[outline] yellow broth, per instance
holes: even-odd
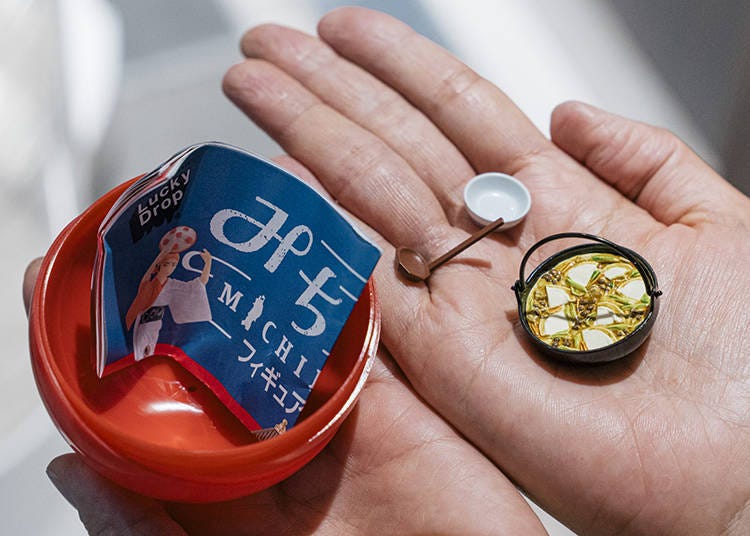
[[[548,345],[557,348],[575,351],[588,351],[614,344],[634,331],[645,319],[649,310],[650,302],[642,276],[632,262],[616,254],[604,253],[588,253],[565,259],[541,275],[527,296],[525,310],[527,322],[535,336]]]

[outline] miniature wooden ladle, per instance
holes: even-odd
[[[430,277],[432,271],[465,250],[478,241],[504,224],[503,218],[501,217],[482,228],[446,253],[432,261],[428,263],[421,254],[412,249],[404,247],[397,248],[396,253],[396,261],[400,270],[407,279],[414,281],[423,281]]]

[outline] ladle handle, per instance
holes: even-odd
[[[453,248],[451,250],[430,262],[428,266],[428,271],[430,272],[437,268],[487,235],[500,227],[504,224],[504,219],[501,217],[481,229]]]

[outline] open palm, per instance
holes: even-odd
[[[360,9],[340,9],[321,20],[319,39],[274,25],[252,29],[242,41],[247,60],[231,69],[224,82],[227,95],[312,173],[329,193],[377,236],[386,252],[375,273],[383,309],[383,341],[417,393],[504,472],[560,518],[579,531],[600,533],[715,533],[750,524],[750,344],[746,336],[750,315],[743,301],[750,293],[748,230],[750,203],[670,134],[575,103],[562,104],[552,116],[552,141],[541,135],[503,93],[428,40],[386,15]],[[601,234],[639,252],[653,265],[664,293],[659,319],[646,346],[616,364],[583,368],[549,362],[530,347],[520,328],[511,290],[522,254],[539,239],[562,230]],[[438,270],[426,283],[408,283],[397,275],[392,263],[395,246],[409,246],[435,258],[474,231],[462,205],[461,190],[470,177],[485,170],[512,173],[532,191],[533,208],[524,225],[482,242]]]
[[[171,505],[167,510],[191,534],[398,534],[459,534],[468,531],[474,534],[544,534],[541,525],[519,493],[496,468],[436,415],[405,386],[390,359],[383,354],[376,364],[358,406],[329,446],[306,467],[289,479],[262,493],[227,503],[207,505]]]

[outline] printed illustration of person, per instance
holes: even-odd
[[[213,256],[204,248],[200,255],[204,263],[200,275],[189,281],[182,281],[171,277],[180,261],[180,253],[173,251],[160,251],[143,276],[136,295],[126,314],[126,329],[133,327],[133,349],[135,361],[139,361],[153,354],[159,337],[166,308],[169,307],[172,318],[178,324],[211,320],[211,313],[205,286],[209,280]]]
[[[265,295],[260,295],[255,299],[251,308],[248,312],[245,318],[240,324],[246,329],[244,330],[249,331],[254,322],[258,320],[262,316],[264,305]]]

